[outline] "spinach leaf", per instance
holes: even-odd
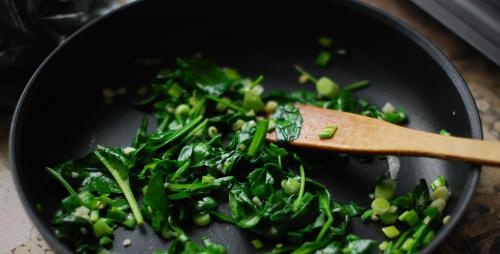
[[[276,108],[275,112],[272,116],[276,123],[276,133],[278,141],[290,142],[298,138],[300,134],[303,119],[298,108],[291,104],[284,104],[286,105],[281,105]]]
[[[271,195],[271,194],[274,190],[273,186],[274,182],[274,178],[273,177],[266,169],[262,168],[255,170],[248,175],[248,182],[249,182],[252,195],[261,199],[265,199]]]
[[[416,207],[419,211],[423,211],[427,206],[430,202],[430,198],[428,186],[425,180],[426,179],[420,179],[419,183],[415,188],[413,192],[415,205]]]
[[[159,232],[163,228],[165,220],[168,218],[169,214],[168,201],[164,186],[165,175],[162,171],[154,173],[147,186],[147,188],[143,198],[142,205],[142,210],[145,215],[150,218],[152,227],[155,231]]]
[[[219,96],[226,92],[229,87],[230,81],[226,75],[223,70],[216,65],[211,62],[205,60],[197,59],[178,59],[178,64],[188,77],[202,90],[206,93],[210,95]]]
[[[248,184],[240,183],[234,184],[229,193],[229,205],[232,216],[238,226],[244,228],[249,228],[253,227],[259,223],[261,219],[260,213],[256,205],[250,197],[250,193]]]
[[[132,162],[128,159],[126,157],[120,149],[115,150],[108,148],[104,148],[94,152],[97,158],[98,158],[111,174],[121,189],[131,208],[135,218],[137,224],[142,225],[144,222],[139,206],[135,198],[130,186],[129,173],[130,169],[134,166]]]
[[[83,180],[80,186],[80,191],[84,191],[95,192],[100,195],[114,193],[122,193],[122,191],[115,181],[108,176],[100,172],[90,172]]]

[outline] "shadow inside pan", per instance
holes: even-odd
[[[379,14],[354,4],[319,1],[285,1],[263,2],[257,1],[196,3],[189,1],[152,1],[136,4],[102,20],[78,34],[52,56],[34,77],[22,100],[16,116],[12,141],[13,163],[17,172],[17,182],[33,219],[53,247],[66,253],[69,249],[55,242],[50,232],[50,219],[65,192],[56,182],[50,180],[43,168],[90,152],[97,144],[121,146],[129,145],[144,113],[134,108],[131,102],[138,98],[137,88],[150,82],[156,67],[146,66],[143,59],[161,60],[160,66],[171,66],[176,57],[200,53],[220,64],[238,69],[243,75],[253,77],[263,73],[265,89],[314,89],[297,83],[298,75],[292,65],[299,64],[317,75],[328,75],[343,85],[363,79],[369,79],[372,86],[356,94],[379,106],[388,101],[407,110],[410,120],[407,127],[436,132],[443,128],[457,136],[480,137],[479,122],[469,95],[458,77],[449,77],[455,72],[430,56],[436,53],[417,37],[405,35],[395,22],[381,18]],[[421,177],[430,180],[441,174],[448,179],[452,193],[447,212],[458,218],[478,178],[478,170],[471,170],[472,165],[425,158],[402,158],[398,192],[409,192]],[[363,161],[348,159],[340,163],[332,162],[320,170],[317,177],[328,186],[335,200],[342,202],[354,201],[366,207],[371,203],[368,197],[376,177],[384,173],[388,166],[384,160]],[[226,245],[229,253],[255,253],[250,241],[255,237],[228,224],[216,222],[205,228],[192,228],[190,234],[198,238],[207,236],[214,241]],[[133,231],[117,229],[113,251],[131,253],[141,253],[167,247],[167,243],[147,228]],[[319,50],[317,36],[331,36],[336,45],[347,50],[348,56],[336,56],[328,69],[319,69],[312,64]],[[380,240],[379,226],[355,221],[353,227],[354,232],[364,237]],[[106,87],[127,87],[127,94],[109,105],[103,103],[102,89]],[[126,238],[132,239],[132,245],[125,249],[121,243]],[[43,213],[34,212],[35,203],[43,204]],[[442,232],[435,240],[440,241],[445,238]]]

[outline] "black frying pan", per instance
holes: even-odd
[[[482,138],[479,118],[471,94],[457,72],[441,52],[425,39],[398,21],[359,2],[314,0],[316,1],[211,1],[207,2],[183,1],[151,1],[134,3],[81,29],[50,55],[33,76],[22,96],[13,119],[10,148],[15,180],[21,197],[28,213],[43,236],[56,251],[66,253],[71,251],[55,238],[50,229],[50,218],[65,192],[56,182],[50,181],[44,167],[84,154],[98,145],[129,145],[144,113],[131,107],[131,101],[138,98],[134,88],[148,83],[154,72],[155,67],[144,65],[144,58],[164,59],[167,66],[178,56],[188,56],[198,52],[220,64],[235,67],[247,76],[265,75],[265,87],[290,90],[305,87],[298,84],[293,64],[301,64],[315,73],[332,75],[341,85],[362,79],[369,79],[373,86],[357,94],[380,106],[387,101],[405,108],[410,118],[408,127],[436,132],[443,128],[458,136]],[[452,221],[440,231],[434,241],[423,252],[431,252],[448,236],[459,221],[471,197],[480,172],[479,167],[470,164],[422,158],[401,158],[402,167],[399,178],[399,192],[407,192],[417,184],[419,178],[430,180],[442,174],[449,180],[452,193],[447,212],[451,214]],[[388,165],[380,159],[366,164],[350,159],[345,165],[332,165],[331,169],[322,171],[319,176],[329,187],[335,199],[339,201],[355,201],[364,206],[369,206],[368,194],[375,179],[385,171]],[[240,231],[229,225],[216,222],[207,229],[193,229],[191,233],[195,238],[206,235],[216,242],[226,244],[230,253],[254,253],[250,242],[254,236]],[[114,251],[132,253],[143,253],[168,245],[147,227],[133,231],[117,230]],[[349,56],[336,58],[330,70],[320,70],[313,66],[314,58],[319,50],[316,41],[319,35],[332,36],[336,44],[348,50]],[[116,100],[113,105],[104,105],[101,94],[104,87],[124,87],[128,87],[127,95]],[[352,230],[361,236],[381,240],[379,226],[372,224],[364,225],[355,220]],[[125,249],[121,244],[124,238],[132,238],[132,245]],[[43,212],[36,212],[35,203],[43,204]]]

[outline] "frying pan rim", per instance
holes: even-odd
[[[36,70],[28,82],[16,106],[12,120],[9,137],[9,157],[13,178],[17,192],[25,210],[32,221],[43,237],[54,250],[59,253],[73,253],[70,249],[53,235],[52,230],[44,225],[35,208],[29,203],[20,178],[16,160],[20,136],[20,132],[16,129],[22,125],[26,108],[29,103],[34,84],[39,76],[51,62],[54,57],[64,48],[88,32],[92,32],[93,27],[99,24],[103,20],[112,19],[117,15],[124,15],[128,10],[147,1],[139,0],[114,10],[107,15],[93,20],[70,36],[61,44],[52,51]],[[359,0],[340,1],[330,0],[332,2],[346,6],[357,11],[362,15],[367,15],[397,31],[424,50],[427,54],[446,74],[457,91],[465,107],[466,116],[470,126],[472,138],[482,139],[483,137],[479,115],[476,105],[471,93],[464,80],[450,61],[434,44],[400,20],[377,8],[369,5]],[[447,226],[442,228],[430,245],[423,249],[420,253],[430,253],[443,243],[458,224],[472,198],[481,171],[480,166],[471,164],[471,175],[465,185],[465,190],[460,201],[455,209],[455,215],[451,219]]]

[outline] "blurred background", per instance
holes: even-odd
[[[17,196],[11,177],[7,156],[8,134],[10,120],[19,96],[30,77],[37,67],[49,53],[75,31],[94,19],[135,0],[0,0],[0,225],[6,229],[12,229],[11,233],[2,237],[0,244],[0,253],[33,253],[48,253],[50,250],[26,216]],[[396,17],[430,40],[443,51],[463,76],[472,92],[481,116],[485,139],[500,140],[500,0],[363,0],[361,1],[380,9]],[[439,253],[500,253],[500,170],[484,166],[479,184],[461,225]]]
[[[0,75],[7,74],[38,64],[46,57],[48,53],[72,33],[95,18],[104,15],[110,11],[123,5],[135,1],[133,0],[0,0]]]
[[[76,30],[92,20],[134,0],[0,0],[0,76],[38,65],[47,55],[55,47]],[[495,63],[500,65],[500,0],[410,0],[416,5],[452,31]]]

